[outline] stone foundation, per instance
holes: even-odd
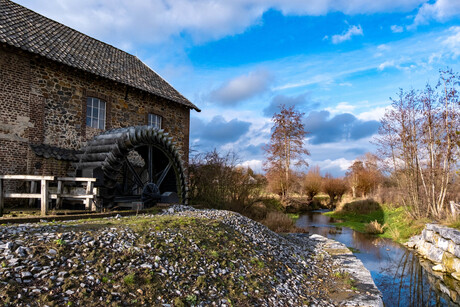
[[[458,280],[460,280],[460,231],[455,229],[435,224],[427,224],[421,235],[413,237],[405,244],[410,248],[416,249],[419,254],[438,265],[433,267],[434,270],[446,272]]]

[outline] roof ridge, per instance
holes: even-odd
[[[33,11],[21,5],[9,0],[0,0],[0,42],[13,46],[74,68],[82,70],[108,79],[152,94],[183,105],[197,111],[201,110],[181,94],[156,72],[136,56],[112,45],[97,39]]]
[[[51,22],[60,26],[65,27],[86,37],[92,40],[96,41],[105,45],[111,47],[129,55],[131,55],[131,54],[113,45],[91,36],[79,30],[73,28],[63,23],[59,22],[39,13],[32,10],[22,5],[17,3],[10,0],[0,0],[0,2],[9,2],[22,8],[28,11],[34,15],[38,15],[46,19]]]

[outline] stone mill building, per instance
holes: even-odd
[[[76,162],[83,146],[96,135],[113,128],[144,125],[160,127],[169,133],[173,138],[183,161],[188,161],[190,111],[199,109],[139,59],[132,55],[45,17],[8,0],[0,0],[0,174],[24,174],[65,176],[72,171],[72,162]]]

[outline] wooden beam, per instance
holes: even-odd
[[[47,176],[29,175],[0,175],[0,179],[8,179],[27,180],[54,180],[54,176]]]
[[[51,199],[58,199],[58,197],[60,198],[77,199],[93,199],[94,197],[94,195],[90,195],[80,194],[81,195],[73,194],[50,194],[49,197]]]
[[[57,180],[60,181],[67,181],[84,182],[96,182],[96,178],[86,177],[58,177]]]
[[[7,198],[30,198],[41,199],[42,195],[41,193],[4,193],[4,197]]]

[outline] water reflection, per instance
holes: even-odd
[[[356,232],[346,227],[339,228],[332,225],[335,220],[318,212],[311,212],[299,217],[295,225],[299,227],[304,228],[311,233],[319,234],[343,243],[347,246],[359,251],[355,254],[370,272],[377,286],[383,294],[383,299],[386,306],[460,306],[460,284],[445,274],[436,273],[431,271],[431,263],[419,259],[416,255],[399,244],[387,239],[378,238],[374,236]]]

